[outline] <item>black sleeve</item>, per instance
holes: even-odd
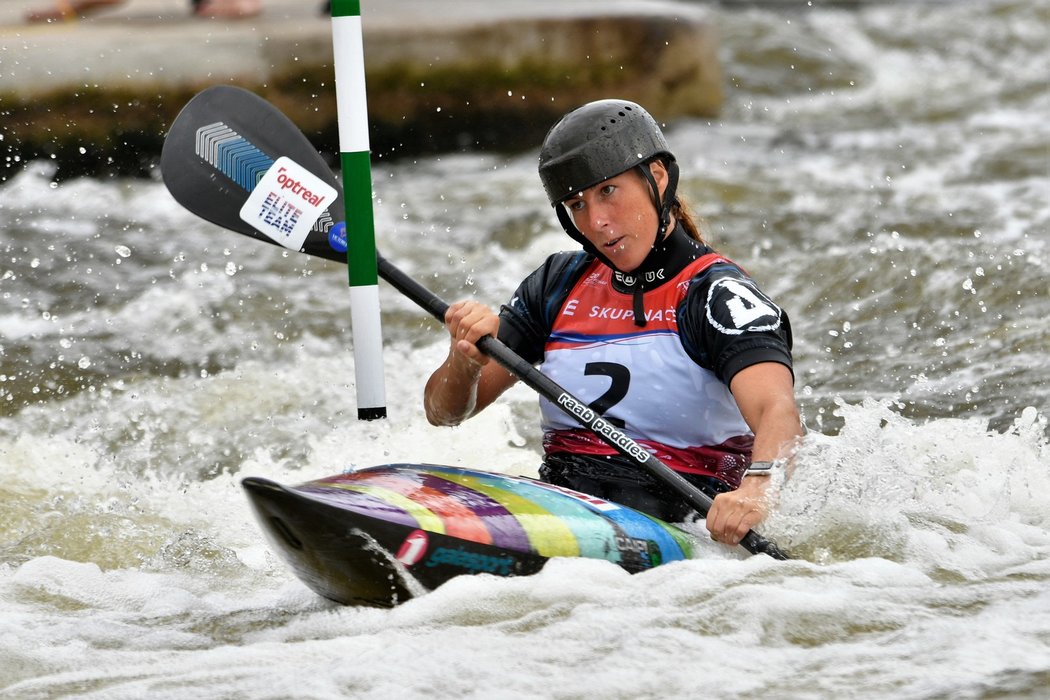
[[[498,338],[524,359],[532,364],[540,362],[543,358],[546,340],[549,336],[556,313],[564,303],[575,282],[593,258],[582,251],[557,253],[552,255],[520,284],[509,302],[501,307]]]
[[[727,386],[738,371],[752,365],[771,361],[783,364],[792,370],[792,341],[789,317],[738,267],[729,263],[720,263],[699,274],[692,280],[685,299],[679,309],[679,329],[686,352],[701,366],[712,371]]]

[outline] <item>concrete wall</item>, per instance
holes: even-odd
[[[515,150],[536,147],[549,126],[568,109],[591,99],[614,96],[637,100],[664,122],[683,116],[716,116],[723,100],[716,31],[708,13],[694,3],[636,0],[595,2],[586,0],[390,0],[362,3],[369,108],[374,154],[383,158],[470,148]],[[276,104],[325,151],[338,151],[330,20],[303,0],[270,0],[263,15],[247,20],[219,22],[185,16],[182,9],[162,0],[134,0],[81,22],[27,26],[6,7],[0,17],[0,146],[12,168],[30,158],[54,157],[66,174],[104,172],[143,173],[153,167],[168,124],[183,104],[200,88],[219,83],[233,83],[252,89]]]

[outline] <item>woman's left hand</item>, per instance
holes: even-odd
[[[717,495],[707,515],[706,524],[713,540],[730,545],[737,545],[747,534],[752,529],[769,515],[769,504],[766,492],[769,476],[751,476],[745,478],[738,489]]]

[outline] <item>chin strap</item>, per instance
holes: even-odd
[[[664,164],[668,174],[668,180],[663,200],[661,197],[658,186],[647,164],[641,164],[636,167],[650,185],[653,200],[656,207],[659,219],[659,224],[656,236],[654,240],[654,247],[662,241],[670,224],[671,211],[677,200],[677,190],[679,179],[679,168],[675,159],[667,158]]]
[[[643,300],[644,290],[640,287],[635,289],[633,296],[633,312],[635,325],[639,327],[644,327],[647,323]]]
[[[651,171],[647,164],[641,164],[636,167],[650,186],[652,197],[659,219],[658,227],[652,248],[639,268],[643,270],[651,267],[657,258],[664,257],[664,249],[671,218],[671,211],[677,199],[676,195],[679,178],[679,168],[674,158],[666,158],[665,167],[668,173],[668,180],[663,199],[661,197],[659,188]],[[634,322],[636,326],[643,327],[647,324],[645,314],[643,297],[645,288],[640,284],[634,288],[633,299]]]

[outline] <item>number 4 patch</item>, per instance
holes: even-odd
[[[714,282],[709,290],[706,304],[708,321],[720,332],[730,335],[739,335],[746,331],[757,332],[776,330],[781,325],[781,310],[748,280],[724,278]]]

